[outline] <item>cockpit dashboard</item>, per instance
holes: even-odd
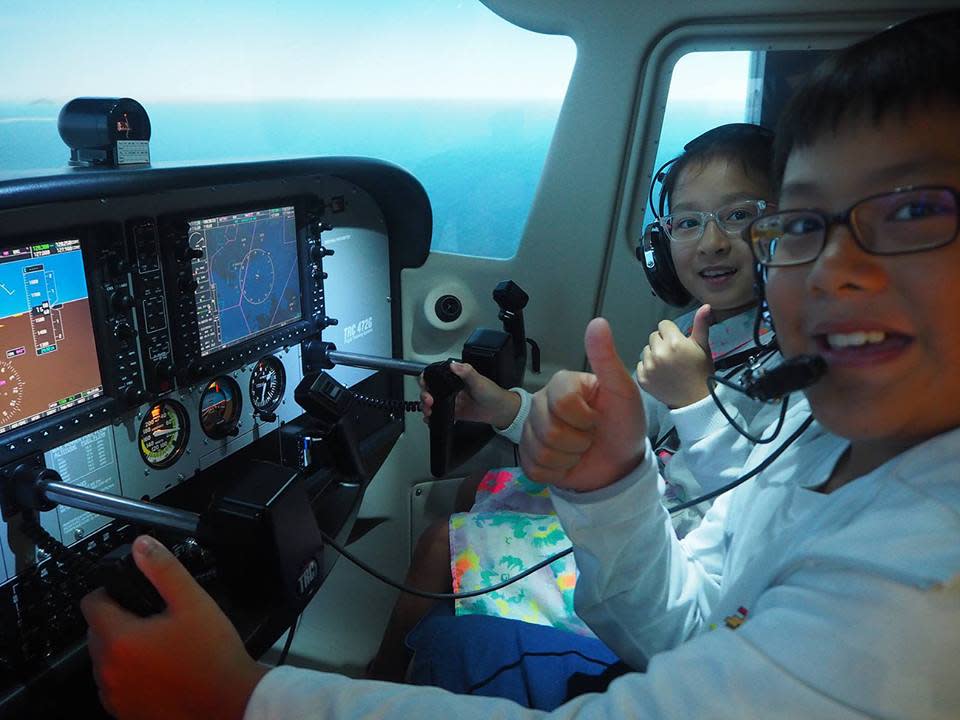
[[[304,411],[293,400],[293,388],[324,359],[311,349],[323,340],[345,351],[391,357],[400,351],[399,271],[423,263],[431,240],[430,205],[420,184],[402,169],[371,159],[325,158],[200,167],[70,171],[60,174],[0,181],[0,480],[4,518],[0,523],[0,688],[1,707],[13,708],[40,668],[49,668],[83,637],[76,603],[89,584],[21,530],[21,513],[7,490],[14,469],[26,465],[55,469],[64,482],[137,500],[202,508],[230,468],[254,459],[289,465],[282,428],[296,424]],[[58,543],[94,559],[140,529],[94,512],[61,506],[39,513],[38,524]],[[376,469],[403,428],[403,414],[384,407],[352,410],[370,472]],[[336,496],[336,467],[313,468],[312,500],[336,531],[345,525],[357,502]],[[368,369],[336,367],[330,373],[345,386],[388,400],[402,398],[400,378]],[[268,647],[276,637],[262,631],[256,641]],[[262,617],[249,624],[263,630]]]

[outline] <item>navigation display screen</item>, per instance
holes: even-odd
[[[205,356],[301,318],[300,284],[294,207],[288,206],[189,221],[189,246],[203,251],[203,256],[192,261],[193,276],[197,283],[196,300],[201,356]]]
[[[0,249],[0,434],[53,414],[104,394],[98,361],[79,238],[67,238],[54,241]]]

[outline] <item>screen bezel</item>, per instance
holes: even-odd
[[[105,318],[99,292],[94,291],[97,286],[95,249],[101,236],[118,232],[118,228],[103,223],[91,225],[72,225],[26,234],[22,233],[0,237],[0,250],[68,239],[78,239],[79,243],[98,370],[100,378],[101,393],[77,404],[0,433],[0,463],[17,456],[29,447],[34,451],[43,451],[98,428],[111,420],[116,406],[114,377],[105,358],[106,349],[102,330],[105,326]]]
[[[299,342],[316,329],[317,315],[323,316],[322,292],[316,293],[315,287],[322,287],[322,279],[311,277],[307,244],[309,223],[318,221],[323,214],[323,206],[317,196],[307,195],[268,196],[244,203],[193,207],[188,210],[157,217],[161,256],[165,283],[170,283],[183,268],[172,258],[173,252],[167,252],[169,243],[189,242],[189,223],[199,219],[292,206],[294,210],[298,270],[300,282],[300,319],[249,337],[237,343],[201,356],[199,339],[187,341],[181,333],[171,333],[174,358],[178,364],[188,368],[185,380],[192,383],[226,370],[256,352],[267,352],[282,346]],[[167,293],[171,321],[175,321],[177,296],[168,286]],[[194,325],[197,321],[196,299],[191,297],[188,302]],[[192,280],[192,264],[188,262],[189,274]]]

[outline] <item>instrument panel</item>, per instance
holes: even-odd
[[[391,356],[399,349],[399,271],[422,263],[429,249],[430,206],[419,182],[397,167],[366,159],[318,159],[190,168],[74,171],[45,177],[0,181],[0,483],[8,483],[14,469],[28,463],[55,470],[65,482],[133,499],[202,507],[223,476],[219,468],[253,459],[283,464],[279,433],[304,422],[292,390],[325,359],[312,356],[305,341],[322,339],[352,351]],[[21,532],[17,507],[5,496],[0,531],[0,691],[19,687],[29,672],[50,662],[84,634],[74,597],[57,597],[71,571]],[[38,523],[58,544],[80,547],[92,558],[129,536],[127,525],[96,513],[62,506],[38,514]],[[361,445],[400,435],[403,419],[390,410],[354,409]],[[336,367],[344,383],[393,400],[402,398],[402,380],[370,371]]]

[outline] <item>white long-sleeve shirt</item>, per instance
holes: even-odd
[[[699,528],[678,542],[659,500],[655,464],[650,453],[640,467],[614,485],[589,494],[557,493],[556,508],[575,546],[581,575],[577,587],[577,612],[627,661],[650,657],[647,673],[628,674],[614,681],[605,693],[581,696],[548,714],[556,718],[750,718],[757,717],[954,719],[960,705],[960,543],[960,429],[933,438],[826,496],[811,489],[823,483],[848,444],[814,425],[762,474],[717,501]],[[461,720],[547,716],[497,698],[457,696],[435,688],[392,685],[282,667],[267,673],[251,697],[245,720],[305,718],[407,718],[427,714]],[[807,417],[806,404],[794,404],[778,442],[753,448],[736,440],[722,424],[694,422],[698,407],[690,406],[691,425],[706,429],[681,439],[704,462],[697,472],[713,468],[754,467]]]

